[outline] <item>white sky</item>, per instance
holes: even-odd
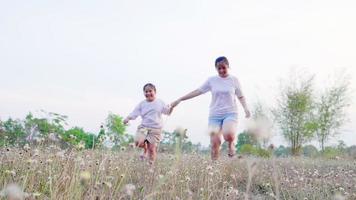
[[[276,0],[264,1],[260,0],[238,1],[197,1],[193,0],[171,1],[162,0],[140,1],[131,0],[93,1],[13,1],[0,1],[0,116],[3,120],[10,116],[17,118],[23,118],[27,112],[42,109],[67,115],[71,126],[77,125],[96,133],[109,111],[125,116],[144,98],[141,91],[144,84],[150,81],[157,85],[158,97],[168,103],[201,85],[208,77],[216,74],[213,63],[217,56],[224,55],[229,58],[232,69],[231,73],[239,78],[246,96],[251,104],[258,99],[272,105],[278,92],[279,78],[288,79],[289,72],[292,67],[300,67],[318,75],[318,86],[323,86],[334,73],[344,69],[353,76],[356,74],[356,2],[352,0],[304,0],[296,1]],[[208,144],[209,139],[206,133],[210,94],[182,103],[166,121],[166,129],[170,131],[179,125],[189,129],[189,135],[192,141]],[[343,139],[348,145],[356,143],[355,130],[356,130],[355,100],[349,111],[350,123],[342,129],[343,134],[332,140]],[[132,133],[140,121],[136,121],[128,128]],[[277,145],[284,142],[277,136],[274,141]],[[245,120],[241,118],[240,130],[244,128]],[[351,88],[356,89],[355,76]]]

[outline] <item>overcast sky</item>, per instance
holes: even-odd
[[[356,89],[356,2],[352,0],[303,0],[297,1],[275,0],[216,1],[206,0],[202,1],[190,0],[175,1],[159,0],[144,1],[126,0],[98,1],[21,1],[0,1],[0,116],[3,121],[10,116],[21,119],[30,111],[35,112],[42,109],[63,114],[69,116],[69,124],[84,127],[87,131],[98,132],[99,127],[109,112],[125,116],[143,99],[142,86],[149,81],[157,85],[159,98],[169,103],[188,92],[197,88],[210,76],[216,75],[213,62],[217,56],[225,55],[230,59],[231,73],[238,77],[250,105],[258,100],[268,105],[273,105],[278,94],[279,79],[288,80],[290,68],[297,67],[317,75],[316,81],[319,88],[328,84],[334,75],[345,69],[352,77],[351,89]],[[188,135],[193,142],[210,143],[206,133],[210,93],[179,105],[172,115],[164,120],[166,129],[170,131],[179,126],[189,129]],[[354,100],[349,110],[350,123],[341,129],[342,134],[332,140],[332,144],[342,138],[348,145],[356,144],[356,104]],[[128,130],[133,133],[140,120],[132,122]],[[241,114],[239,128],[240,132],[245,126],[246,121]],[[285,143],[280,137],[276,136],[272,141],[277,144]]]

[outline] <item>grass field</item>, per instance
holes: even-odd
[[[224,154],[218,162],[211,162],[208,155],[193,154],[185,155],[160,153],[155,166],[151,167],[146,162],[138,160],[139,152],[133,149],[127,149],[119,152],[99,150],[71,151],[64,151],[55,146],[51,146],[46,148],[32,149],[1,148],[0,153],[1,166],[0,171],[0,185],[3,189],[1,193],[2,198],[13,197],[13,199],[140,199],[292,199],[356,199],[356,160],[331,160],[299,158],[276,158],[266,159],[247,157],[230,159]]]

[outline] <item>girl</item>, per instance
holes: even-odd
[[[246,118],[250,118],[250,112],[246,104],[246,101],[241,89],[238,79],[234,76],[229,74],[229,63],[226,57],[220,57],[215,60],[215,67],[218,73],[218,76],[211,77],[199,88],[180,98],[171,104],[173,108],[183,101],[190,99],[210,91],[212,94],[212,98],[210,106],[209,123],[211,142],[211,158],[214,160],[218,159],[222,137],[228,142],[229,151],[228,156],[233,157],[235,153],[235,146],[234,142],[238,116],[236,98],[237,97],[244,109]]]
[[[139,103],[130,115],[123,121],[126,126],[130,120],[134,120],[141,115],[142,121],[138,128],[135,139],[135,145],[139,147],[144,149],[144,153],[139,158],[143,159],[147,156],[147,151],[151,165],[155,161],[156,157],[157,147],[161,139],[162,125],[163,127],[161,114],[170,115],[173,109],[170,105],[166,105],[162,100],[156,98],[156,88],[153,84],[149,83],[143,87],[144,94],[146,99]]]

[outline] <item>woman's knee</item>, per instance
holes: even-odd
[[[236,133],[231,132],[230,133],[226,133],[222,136],[224,136],[224,140],[228,142],[232,142],[235,141],[235,137],[236,139],[235,134]]]

